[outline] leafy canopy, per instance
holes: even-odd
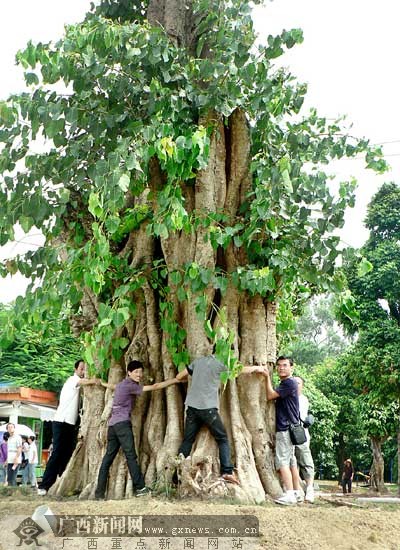
[[[111,355],[120,357],[128,342],[118,332],[137,313],[131,295],[147,281],[160,295],[159,312],[177,365],[185,363],[184,329],[170,321],[166,274],[179,286],[179,300],[186,300],[189,292],[196,296],[196,310],[207,322],[207,301],[204,291],[209,284],[224,294],[229,278],[240,291],[274,300],[300,293],[306,295],[318,289],[341,289],[344,281],[334,272],[339,242],[334,230],[343,226],[345,208],[354,204],[355,181],[342,182],[336,195],[323,168],[332,160],[366,153],[367,166],[379,170],[386,169],[379,150],[371,149],[366,140],[350,137],[339,121],[330,122],[313,111],[301,114],[306,88],[284,69],[274,69],[273,60],[304,39],[298,28],[265,38],[264,44],[257,44],[248,1],[194,1],[195,40],[190,47],[177,47],[161,28],[150,27],[145,16],[146,3],[105,1],[80,24],[67,27],[63,38],[55,44],[30,43],[17,56],[29,91],[0,102],[0,245],[13,239],[16,222],[27,232],[34,226],[45,234],[45,246],[10,260],[0,268],[1,275],[18,271],[33,280],[25,299],[16,301],[16,316],[44,323],[58,315],[66,302],[78,313],[84,288],[95,296],[99,304],[97,325],[87,334],[88,360],[93,361],[94,353],[107,369]],[[194,185],[197,172],[207,166],[211,134],[215,131],[215,119],[222,116],[228,126],[230,115],[237,109],[247,112],[251,134],[250,171],[252,187],[238,216],[232,219],[223,211],[213,213],[191,209],[185,200],[185,187]],[[244,250],[249,262],[228,275],[221,266],[213,269],[191,262],[168,274],[162,256],[133,270],[123,251],[129,235],[144,229],[156,242],[178,231],[192,232],[201,226],[214,249],[225,250],[230,243]],[[155,158],[161,167],[164,180],[152,206],[149,189],[150,165]]]

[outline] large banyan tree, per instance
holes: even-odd
[[[218,481],[218,448],[206,429],[200,432],[190,458],[180,465],[182,494],[232,494],[251,503],[281,492],[274,470],[274,406],[267,403],[262,375],[237,376],[241,365],[268,364],[271,368],[276,358],[276,317],[284,328],[298,302],[317,289],[341,288],[341,278],[333,272],[340,239],[333,232],[342,226],[345,207],[353,202],[354,181],[331,187],[322,166],[334,159],[366,152],[369,166],[381,168],[381,161],[365,140],[354,139],[337,123],[320,118],[315,111],[300,113],[306,90],[284,69],[274,68],[273,60],[302,40],[301,30],[291,30],[257,43],[247,0],[103,0],[81,24],[67,27],[63,38],[55,44],[29,44],[16,58],[23,68],[29,91],[0,103],[1,245],[13,239],[16,222],[28,233],[34,225],[46,237],[43,247],[7,261],[1,274],[20,272],[33,280],[26,297],[16,299],[17,322],[33,320],[44,327],[67,309],[74,333],[82,338],[85,359],[92,369],[113,384],[123,379],[126,360],[143,360],[147,383],[171,377],[192,359],[214,351],[229,366],[221,399],[221,414],[227,427],[241,488]],[[133,415],[134,431],[146,484],[168,488],[183,430],[185,385],[174,385],[163,391],[151,392],[139,400]],[[79,492],[84,497],[91,496],[105,444],[106,425],[112,401],[110,389],[86,388],[79,442],[66,471],[52,490],[59,495]],[[111,472],[108,495],[117,499],[132,493],[123,457],[118,457]]]

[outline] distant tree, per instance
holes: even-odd
[[[368,396],[364,408],[369,402],[372,412],[375,408],[398,407],[400,400],[400,226],[400,189],[395,183],[385,183],[374,196],[369,204],[365,223],[370,232],[369,239],[360,251],[372,268],[360,273],[357,260],[353,251],[349,251],[344,267],[349,287],[355,299],[355,306],[359,314],[359,323],[357,327],[351,326],[346,318],[342,320],[349,330],[358,330],[358,339],[347,355],[345,360],[351,380],[358,389]],[[397,416],[398,464],[400,464],[400,424]],[[382,427],[382,437],[387,432],[387,428]]]
[[[312,373],[312,380],[315,385],[334,405],[333,413],[335,418],[334,434],[332,439],[336,465],[338,474],[342,471],[343,463],[345,459],[350,457],[358,470],[370,470],[371,454],[369,443],[369,439],[366,435],[357,402],[357,398],[360,392],[355,388],[349,376],[348,367],[341,358],[339,359],[328,359],[313,368]]]
[[[296,319],[293,331],[289,333],[289,338],[284,336],[282,344],[289,354],[293,356],[296,364],[313,366],[322,362],[327,358],[334,358],[339,356],[351,344],[351,339],[345,336],[335,317],[336,299],[334,295],[321,295],[313,298],[304,308],[301,315]]]
[[[370,471],[371,481],[371,489],[380,493],[386,493],[387,489],[384,484],[384,458],[382,452],[382,445],[388,438],[395,435],[399,420],[400,408],[398,404],[392,402],[385,406],[378,406],[371,401],[369,393],[361,394],[357,399],[357,406],[361,419],[361,424],[364,432],[370,438],[372,454],[373,459]]]

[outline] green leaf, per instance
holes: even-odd
[[[102,319],[98,326],[100,328],[107,326],[108,326],[112,323],[112,319],[110,318],[105,318],[103,319]]]
[[[363,256],[357,267],[357,273],[359,277],[362,277],[373,270],[373,264],[364,257]]]
[[[39,84],[39,80],[38,76],[34,73],[28,72],[30,73],[25,73],[25,80],[27,85],[35,85]]]
[[[102,206],[100,202],[100,197],[99,193],[95,192],[91,192],[89,196],[89,201],[88,208],[90,213],[95,217],[97,217],[101,219],[103,215],[103,210]]]
[[[22,228],[25,233],[28,233],[34,224],[34,220],[30,217],[22,216],[19,218],[19,222]]]
[[[119,178],[118,183],[118,185],[123,192],[127,192],[129,188],[130,182],[130,177],[128,174],[124,174]]]

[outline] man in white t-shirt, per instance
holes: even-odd
[[[306,484],[306,488],[305,501],[312,503],[314,502],[314,464],[310,448],[310,436],[309,431],[306,427],[305,429],[307,441],[301,445],[295,445],[295,455],[301,475]],[[304,384],[304,380],[298,376],[293,377],[298,384],[299,409],[300,411],[300,418],[303,422],[308,414],[309,404],[309,400],[302,392]]]
[[[52,425],[53,441],[53,450],[47,464],[42,480],[39,485],[38,492],[39,496],[44,496],[52,485],[56,482],[57,476],[61,476],[65,469],[74,451],[76,440],[76,424],[78,419],[79,399],[79,391],[81,386],[88,385],[100,384],[101,380],[94,378],[90,379],[84,378],[85,364],[83,360],[79,359],[75,364],[75,371],[74,375],[68,378],[64,384],[59,397],[59,404],[54,417]]]
[[[36,467],[38,463],[38,455],[36,443],[35,436],[30,436],[28,439],[29,446],[28,459],[28,463],[26,467],[27,469],[27,483],[31,485],[35,489],[37,485],[36,476]]]
[[[15,433],[15,424],[9,422],[6,427],[9,434],[7,445],[7,480],[9,486],[17,486],[17,476],[18,470],[20,466],[22,458],[22,440],[21,436]]]

